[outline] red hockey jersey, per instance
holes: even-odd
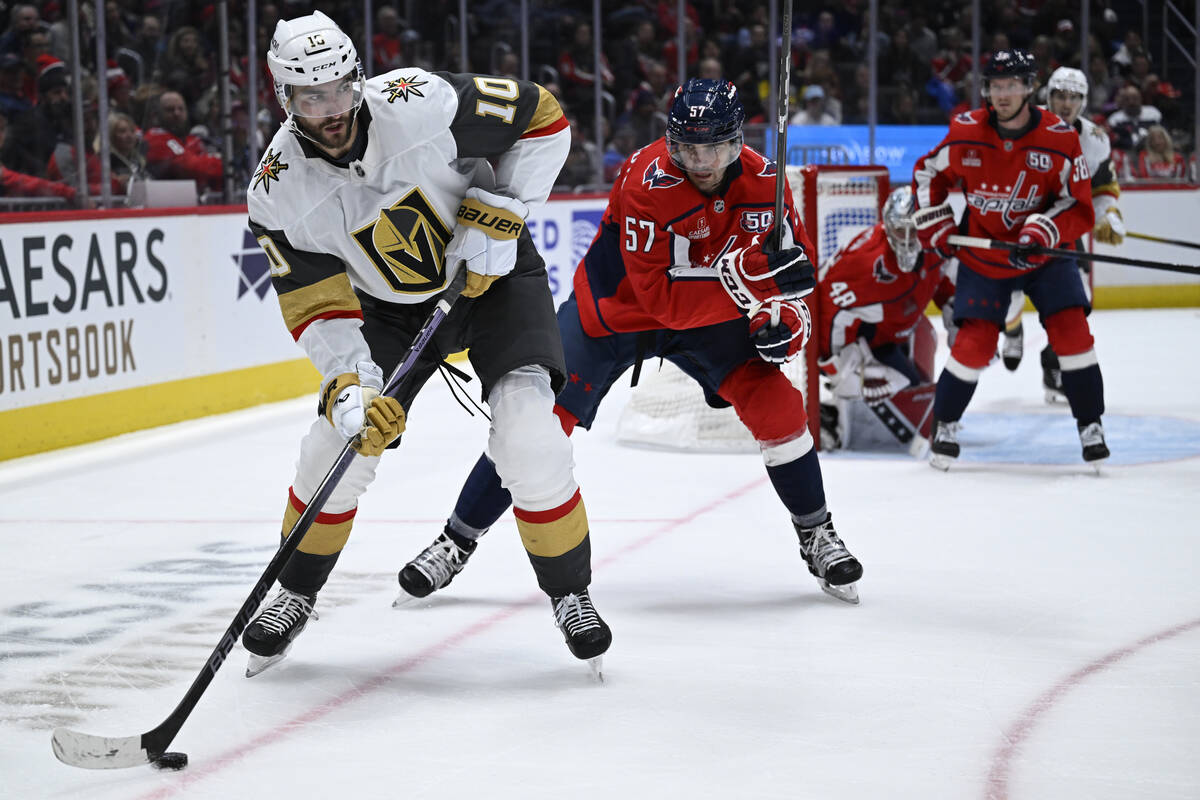
[[[1030,130],[1017,139],[1001,138],[991,109],[978,109],[954,116],[944,141],[915,163],[913,189],[918,209],[942,204],[951,190],[962,189],[966,199],[965,220],[960,222],[960,231],[969,235],[1014,242],[1027,215],[1040,212],[1053,220],[1058,229],[1060,246],[1067,246],[1092,230],[1094,220],[1089,171],[1076,130],[1047,110],[1033,107]],[[1008,261],[1007,251],[959,248],[956,254],[962,262],[981,274],[996,278],[1010,278],[1016,274]]]
[[[773,223],[775,195],[775,164],[745,145],[738,160],[731,164],[724,194],[706,195],[695,188],[669,158],[663,138],[632,154],[617,174],[598,234],[575,272],[574,288],[584,329],[590,336],[658,329],[687,329],[725,322],[743,314],[719,282],[715,266],[718,255],[729,249],[761,244]],[[784,192],[787,221],[784,231],[784,247],[799,245],[811,254],[812,247],[799,222],[788,190]]]
[[[916,268],[910,274],[900,271],[881,223],[862,232],[837,253],[822,269],[816,292],[819,306],[819,326],[818,337],[820,358],[826,358],[862,336],[872,348],[889,343],[904,343],[932,299],[940,307],[954,292],[953,283],[943,275],[943,260],[930,250],[922,252]]]

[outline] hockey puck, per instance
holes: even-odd
[[[187,766],[188,762],[188,758],[187,754],[180,752],[165,752],[152,761],[153,766],[158,769],[181,770]]]

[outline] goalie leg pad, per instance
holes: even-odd
[[[807,436],[807,446],[811,450],[812,440],[808,431],[806,410],[802,393],[794,387],[777,366],[756,359],[744,363],[729,373],[721,384],[719,395],[733,405],[739,417],[762,447],[778,447]]]

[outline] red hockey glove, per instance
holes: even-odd
[[[741,308],[749,310],[754,304],[797,299],[813,291],[815,287],[815,270],[802,248],[794,247],[778,251],[767,250],[760,247],[760,238],[756,236],[749,246],[728,251],[717,257],[716,265],[722,284]]]
[[[1038,251],[1056,246],[1059,239],[1058,229],[1052,219],[1040,213],[1035,213],[1026,218],[1018,236],[1016,249],[1010,251],[1009,260],[1011,265],[1022,270],[1032,270],[1049,261],[1052,256]]]
[[[807,306],[802,300],[790,301],[776,301],[762,307],[751,316],[749,327],[751,338],[761,357],[770,363],[781,364],[791,360],[801,353],[811,334],[811,316]]]
[[[958,231],[949,202],[940,205],[919,209],[912,216],[917,229],[917,235],[923,249],[934,251],[943,258],[952,258],[955,248],[948,243],[948,237]]]

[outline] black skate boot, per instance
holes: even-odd
[[[960,455],[960,447],[957,440],[957,434],[961,423],[935,420],[932,434],[930,464],[935,468],[947,472],[951,464]]]
[[[859,598],[855,584],[861,578],[863,571],[861,564],[847,549],[833,527],[831,515],[827,515],[824,521],[813,527],[806,528],[794,523],[799,539],[800,550],[811,574],[817,578],[822,590],[836,598],[852,604],[859,604]]]
[[[612,642],[611,631],[595,610],[587,589],[578,592],[551,599],[556,625],[563,634],[569,650],[578,659],[587,660],[597,678],[602,679],[601,658]]]
[[[414,599],[423,598],[447,586],[459,572],[463,570],[467,561],[479,543],[453,534],[448,527],[434,541],[400,571],[398,577],[401,592],[393,603],[393,607],[400,607]]]
[[[1043,385],[1045,392],[1045,403],[1052,405],[1066,402],[1066,397],[1062,386],[1060,362],[1051,347],[1047,345],[1041,352],[1040,357],[1043,375]]]
[[[242,639],[243,646],[250,654],[245,677],[253,677],[282,660],[286,655],[295,639],[304,629],[310,617],[314,619],[319,618],[314,609],[316,595],[305,596],[281,587],[277,595],[265,605],[244,631]]]
[[[1087,424],[1079,423],[1077,427],[1082,447],[1082,456],[1085,462],[1091,463],[1100,461],[1109,458],[1110,452],[1106,444],[1102,424],[1098,420]]]
[[[1016,371],[1023,357],[1023,323],[1018,323],[1014,329],[1004,331],[1001,347],[1001,354],[1004,365],[1009,371]]]

